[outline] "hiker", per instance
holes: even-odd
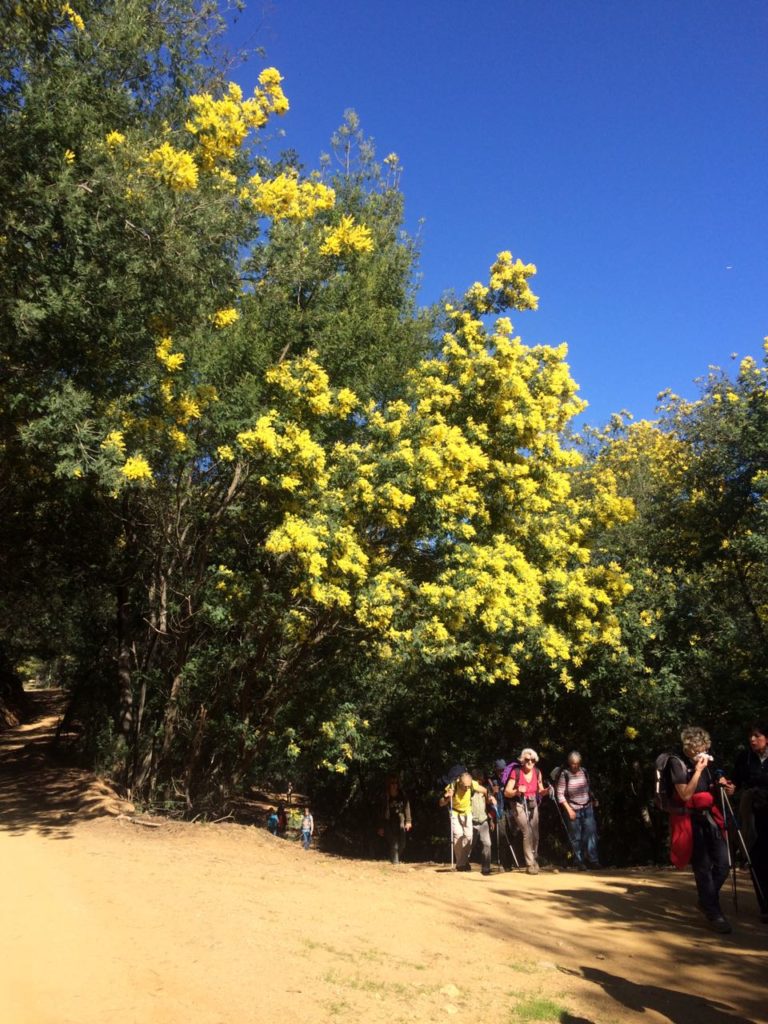
[[[524,856],[527,874],[538,874],[539,816],[538,804],[540,797],[549,794],[549,787],[544,785],[540,771],[537,766],[538,754],[532,748],[525,748],[520,755],[520,765],[511,772],[504,790],[505,804],[508,799],[512,802],[512,816],[516,827],[522,834]]]
[[[579,870],[586,870],[588,866],[594,869],[600,869],[597,842],[597,831],[594,808],[597,804],[592,791],[588,774],[582,766],[582,759],[580,753],[574,750],[569,753],[565,767],[561,769],[557,777],[556,788],[556,800],[567,816],[566,825],[574,856],[574,866]]]
[[[390,773],[387,777],[386,781],[382,812],[381,824],[377,833],[386,840],[390,860],[393,865],[398,865],[405,848],[407,836],[412,827],[412,821],[409,801],[402,789],[398,773]]]
[[[277,806],[276,814],[278,823],[276,833],[279,836],[284,838],[287,830],[287,816],[284,802],[280,801]]]
[[[681,733],[683,756],[671,756],[667,763],[671,796],[670,815],[670,856],[673,864],[681,871],[690,862],[695,878],[698,896],[697,907],[706,919],[708,927],[721,934],[730,933],[733,929],[721,910],[719,899],[720,890],[729,873],[729,856],[723,818],[716,801],[718,785],[710,768],[712,760],[709,750],[711,742],[709,734],[700,727],[685,727]],[[735,787],[724,778],[719,781],[730,797]]]
[[[271,808],[267,820],[267,830],[273,835],[277,835],[279,822],[277,813],[275,808]]]
[[[455,782],[448,785],[439,801],[440,806],[451,806],[451,837],[456,871],[471,871],[469,860],[473,839],[472,798],[473,793],[481,793],[484,797],[488,790],[473,779],[469,771],[464,770]]]
[[[492,849],[491,844],[491,831],[494,827],[494,819],[496,803],[490,791],[487,775],[483,772],[474,771],[474,779],[484,791],[478,790],[472,792],[471,803],[473,838],[473,847],[479,843],[481,860],[481,872],[484,877],[491,874]]]
[[[734,768],[733,779],[739,793],[739,818],[752,865],[752,877],[758,902],[761,921],[768,923],[768,724],[756,723],[749,727],[749,750],[742,751],[737,758]]]
[[[301,824],[301,836],[303,847],[306,851],[310,849],[312,837],[314,833],[314,819],[308,806],[304,806]]]

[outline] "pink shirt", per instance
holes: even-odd
[[[533,798],[537,795],[539,786],[538,772],[534,765],[530,780],[531,781],[527,781],[521,769],[519,775],[516,787],[526,798]]]

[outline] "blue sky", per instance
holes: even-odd
[[[292,109],[283,121],[286,147],[294,148],[313,167],[347,108],[354,107],[381,157],[394,150],[401,159],[408,226],[413,230],[423,217],[421,274],[424,302],[483,279],[496,253],[504,248],[538,266],[539,310],[512,318],[527,343],[568,341],[572,371],[590,405],[587,420],[599,423],[621,407],[641,416],[652,416],[657,392],[666,387],[693,396],[693,380],[711,364],[730,365],[730,353],[759,355],[768,327],[768,4],[763,0],[509,0],[482,4],[393,0],[375,3],[330,0],[253,0],[230,31],[230,46],[263,46],[267,63],[280,69]],[[251,89],[263,62],[254,57],[232,76]]]

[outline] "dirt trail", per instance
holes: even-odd
[[[39,721],[0,736],[0,872],[3,914],[0,971],[3,1024],[237,1024],[281,1020],[417,1024],[476,1015],[489,1024],[534,1020],[563,1024],[743,1024],[768,1022],[766,979],[768,931],[757,919],[745,878],[741,884],[741,910],[733,936],[719,938],[705,932],[693,910],[693,878],[664,872],[579,875],[560,873],[458,876],[436,865],[391,866],[323,856],[248,827],[164,824],[155,829],[140,828],[125,818],[91,818],[94,777],[50,765],[44,751],[56,719],[55,698],[41,697]]]

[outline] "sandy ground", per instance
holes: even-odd
[[[768,927],[759,923],[746,879],[741,880],[740,911],[733,936],[718,937],[704,931],[694,909],[693,877],[666,872],[569,873],[457,875],[436,864],[392,866],[330,857],[245,826],[169,823],[147,829],[124,817],[92,817],[109,802],[87,774],[55,767],[45,757],[56,705],[39,696],[39,720],[0,736],[0,877],[3,923],[0,942],[0,1021],[4,1024],[245,1024],[252,1022],[422,1022],[475,1018],[489,1024],[541,1021],[563,1024],[742,1024],[768,1021]]]

